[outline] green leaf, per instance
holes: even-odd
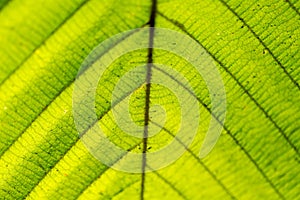
[[[188,1],[178,0],[130,0],[126,1],[116,0],[64,0],[60,1],[6,0],[0,2],[0,56],[1,60],[0,81],[0,171],[0,199],[200,199],[297,199],[300,194],[300,67],[299,39],[300,35],[300,0],[251,0],[247,1],[227,0]],[[206,51],[220,73],[226,92],[226,117],[224,125],[220,116],[214,113],[211,97],[218,94],[211,94],[204,79],[192,64],[178,55],[161,49],[155,49],[156,34],[139,39],[152,47],[150,38],[154,39],[153,50],[142,49],[129,52],[115,60],[103,74],[97,85],[95,109],[99,121],[92,124],[87,132],[92,132],[95,125],[101,126],[111,141],[127,152],[111,163],[111,167],[95,158],[83,142],[84,135],[80,139],[74,115],[73,96],[76,78],[86,57],[101,43],[119,33],[140,28],[105,48],[101,57],[114,55],[120,46],[149,26],[153,26],[177,31],[189,37]],[[147,66],[144,71],[133,73],[132,81],[146,80],[150,67],[154,73],[160,73],[183,91],[187,91],[186,84],[194,90],[189,98],[198,102],[200,118],[197,134],[190,146],[175,136],[180,128],[181,108],[179,101],[171,90],[158,84],[143,84],[132,89],[128,100],[131,120],[142,127],[149,124],[149,130],[159,130],[157,135],[144,139],[131,136],[120,128],[114,120],[114,106],[122,111],[127,96],[117,97],[117,105],[111,105],[113,90],[118,81],[137,66]],[[146,173],[147,166],[147,156],[175,140],[186,150],[182,156],[166,167]],[[204,159],[198,156],[211,120],[217,121],[223,128],[222,134],[211,152]],[[125,159],[131,151],[141,155],[141,173],[129,173],[117,170],[113,167]],[[168,66],[179,74],[173,74],[158,65],[151,66],[152,62]],[[87,73],[80,70],[82,77]],[[157,108],[158,103],[164,110]],[[140,131],[141,137],[146,131]]]

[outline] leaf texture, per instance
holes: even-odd
[[[0,55],[1,59],[0,82],[0,171],[0,199],[292,199],[300,198],[300,69],[299,39],[300,35],[300,2],[296,0],[252,0],[248,1],[228,0],[187,1],[179,0],[127,0],[65,0],[59,1],[12,0],[0,2]],[[227,107],[223,131],[215,147],[207,157],[200,159],[198,154],[212,117],[218,121],[220,116],[213,116],[208,89],[203,79],[191,64],[177,55],[155,48],[155,39],[152,51],[143,49],[131,52],[115,60],[103,75],[98,84],[96,96],[96,113],[99,121],[90,126],[100,125],[114,143],[131,152],[153,152],[170,143],[175,137],[180,125],[180,106],[171,91],[158,85],[144,85],[133,90],[129,101],[132,120],[142,126],[146,123],[161,130],[158,134],[146,140],[127,136],[115,122],[110,101],[114,87],[118,80],[134,67],[153,63],[161,63],[179,72],[192,88],[195,94],[190,97],[198,102],[201,115],[197,134],[190,147],[179,141],[187,151],[171,165],[159,170],[140,174],[122,172],[109,167],[92,156],[79,138],[72,111],[72,96],[77,73],[88,54],[100,43],[118,33],[148,26],[152,26],[171,29],[187,35],[205,49],[218,68],[225,86]],[[152,73],[164,75],[180,87],[186,85],[180,77],[165,71],[161,67],[152,66]],[[164,124],[151,108],[158,104],[162,105],[168,115]],[[105,53],[113,52],[127,37],[108,47]],[[145,104],[149,104],[148,112],[149,116],[145,118]],[[121,97],[117,106],[123,106],[125,97]],[[146,71],[136,76],[145,78]],[[125,153],[115,163],[122,161]]]

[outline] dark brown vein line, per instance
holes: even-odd
[[[120,99],[114,103],[115,104],[109,106],[101,115],[98,119],[94,121],[91,125],[84,130],[83,133],[80,133],[80,137],[77,138],[66,150],[61,156],[50,168],[40,179],[32,188],[26,195],[27,198],[29,195],[34,189],[48,174],[66,155],[72,148],[80,139],[82,137],[94,126],[95,126],[98,121],[99,121],[106,115],[116,106],[129,96],[131,94],[135,91],[142,87],[141,86],[131,91],[126,94]],[[120,160],[118,160],[111,165],[113,165],[117,162]],[[131,147],[128,151],[128,152],[132,150]],[[123,155],[121,158],[124,157]],[[134,148],[136,147],[135,145]],[[88,184],[87,187],[89,186]]]
[[[171,19],[170,19],[161,13],[159,11],[158,14],[167,20],[172,23],[183,31],[194,40],[202,47],[203,47],[210,56],[225,70],[227,74],[229,74],[231,77],[247,95],[251,100],[251,101],[255,103],[255,104],[261,111],[264,115],[273,125],[280,133],[281,135],[285,140],[291,147],[295,153],[299,156],[300,156],[300,154],[299,150],[293,143],[284,131],[275,121],[272,116],[268,114],[268,113],[258,102],[249,92],[242,84],[235,75],[232,74],[228,69],[225,64],[221,62],[218,58],[205,47],[191,34],[187,31],[183,24],[182,24],[175,20]]]
[[[300,90],[300,86],[298,82],[294,79],[286,69],[284,66],[274,54],[270,49],[259,36],[252,28],[249,24],[247,24],[245,20],[227,4],[224,0],[220,0],[221,3],[237,17],[248,29],[265,49],[267,50],[273,59],[279,66],[287,76],[294,85]]]
[[[265,173],[262,168],[260,168],[258,164],[255,160],[248,152],[240,143],[227,127],[224,125],[223,124],[219,119],[203,101],[198,97],[188,88],[180,82],[174,77],[168,73],[163,70],[159,68],[157,68],[154,64],[153,68],[163,73],[168,76],[173,80],[175,81],[182,87],[192,95],[207,111],[211,114],[214,119],[216,119],[219,124],[223,126],[223,128],[233,140],[238,147],[242,150],[249,160],[253,163],[255,167],[274,191],[281,199],[285,199],[284,197],[276,187],[275,185],[269,178]]]
[[[208,167],[198,156],[175,135],[169,130],[162,126],[158,123],[153,121],[154,120],[150,120],[150,122],[160,128],[166,132],[170,135],[185,148],[186,151],[190,153],[197,162],[206,170],[209,174],[221,187],[231,198],[232,199],[236,199],[236,198],[222,182],[217,177]]]
[[[292,9],[299,15],[300,15],[300,12],[290,0],[285,0],[285,2],[287,2]]]
[[[90,1],[91,0],[87,0],[85,1],[84,1],[75,9],[60,23],[47,35],[41,43],[37,46],[22,60],[20,64],[15,67],[1,82],[0,80],[0,86],[2,86],[9,78],[29,60],[35,52],[45,44],[51,37],[52,36],[68,21],[83,7],[86,3]]]
[[[9,146],[8,146],[4,149],[2,155],[0,156],[0,160],[1,159],[4,153],[23,135],[31,125],[34,122],[38,119],[41,115],[51,104],[53,102],[68,88],[73,84],[76,79],[75,77],[74,79],[64,86],[50,101],[38,114],[28,125],[28,126],[23,129],[19,136],[14,139]],[[97,60],[120,43],[121,42],[135,33],[141,29],[136,29],[118,40],[95,59]],[[85,67],[83,71],[81,71],[81,72],[77,78],[81,76],[88,68],[88,66],[91,66],[94,62],[90,63],[89,64],[89,65]],[[145,25],[145,24],[141,26],[144,27]]]
[[[147,58],[148,56],[147,67],[146,81],[145,98],[144,119],[144,123],[143,144],[142,160],[141,173],[141,188],[140,199],[142,200],[144,199],[145,183],[145,172],[146,166],[147,160],[146,162],[147,157],[146,157],[148,137],[148,129],[149,117],[150,97],[151,81],[153,62],[153,54],[154,36],[155,18],[157,6],[157,0],[152,0],[152,5],[151,10],[150,19],[148,23],[150,27],[149,32],[149,40],[148,53]]]

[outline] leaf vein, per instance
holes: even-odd
[[[178,84],[189,92],[205,109],[211,114],[213,118],[217,120],[219,124],[223,126],[224,129],[233,140],[236,144],[245,154],[249,160],[253,163],[255,167],[258,171],[264,178],[266,181],[275,192],[281,199],[285,199],[284,197],[265,173],[255,160],[246,150],[240,143],[237,139],[226,126],[222,124],[222,123],[219,119],[204,102],[193,93],[190,89],[185,86],[175,78],[171,75],[164,71],[164,70],[157,68],[154,65],[154,68],[160,71],[168,76],[178,83]]]
[[[240,16],[239,16],[237,12],[232,9],[224,0],[219,0],[223,5],[239,19],[248,29],[251,33],[259,42],[269,53],[273,59],[283,71],[284,73],[296,87],[300,90],[300,86],[299,84],[292,76],[287,70],[284,66],[274,54],[271,50],[259,36],[252,28],[249,24],[247,24],[245,20]]]
[[[170,19],[163,14],[159,12],[157,13],[164,18],[172,23],[183,31],[188,35],[206,50],[209,55],[226,71],[239,86],[251,100],[261,111],[264,115],[273,125],[280,133],[281,135],[290,146],[297,155],[298,156],[300,156],[300,153],[298,148],[293,143],[288,136],[284,131],[268,113],[250,93],[242,84],[235,75],[230,72],[224,63],[223,63],[205,47],[191,34],[187,31],[183,24],[181,24],[177,21],[172,19]]]
[[[58,30],[68,21],[88,2],[91,0],[87,0],[85,1],[84,1],[75,9],[63,20],[50,32],[51,33],[47,35],[40,44],[35,47],[20,63],[20,64],[15,67],[1,82],[0,80],[0,86],[2,86],[11,76],[27,62],[37,50],[43,46]]]
[[[49,106],[68,88],[73,84],[76,79],[77,78],[73,78],[73,80],[71,81],[62,88],[51,100],[47,105],[45,105],[43,109],[36,115],[34,119],[32,119],[28,126],[24,128],[20,134],[12,141],[10,145],[6,147],[3,151],[3,153],[0,157],[0,160],[4,154],[8,149],[12,147],[12,146],[27,130],[32,124],[34,122],[42,115],[44,111],[46,111]],[[131,32],[117,41],[100,55],[99,55],[98,59],[99,58],[106,53],[112,49],[121,42],[136,32],[140,30],[139,29],[132,32]],[[89,68],[87,67],[77,76],[79,77]],[[89,66],[93,64],[94,63],[89,63]],[[141,26],[144,27],[144,26],[145,25]]]

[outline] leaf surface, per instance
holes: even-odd
[[[187,199],[297,199],[300,195],[300,67],[299,41],[300,33],[300,1],[252,0],[248,1],[226,0],[191,1],[174,0],[144,1],[98,0],[82,1],[64,0],[60,1],[12,0],[0,2],[0,55],[1,59],[0,82],[0,167],[1,171],[0,188],[0,197],[4,199]],[[147,83],[131,91],[129,100],[131,119],[142,127],[146,122],[160,130],[158,134],[147,139],[130,137],[116,124],[111,103],[112,92],[119,79],[136,66],[149,65],[150,61],[168,66],[178,72],[181,76],[163,71],[161,67],[152,67],[153,76],[164,76],[185,91],[185,79],[195,93],[190,97],[198,102],[201,115],[197,134],[190,146],[178,141],[187,150],[180,158],[170,165],[157,171],[134,174],[119,171],[109,167],[92,156],[79,138],[72,110],[72,96],[77,73],[86,57],[98,44],[119,33],[138,28],[144,29],[148,25],[175,30],[190,37],[205,49],[221,74],[225,86],[227,107],[223,131],[215,147],[207,157],[200,159],[198,155],[211,119],[219,120],[219,116],[213,116],[209,91],[203,79],[192,65],[178,55],[155,48],[155,34],[153,52],[143,49],[131,52],[115,60],[107,69],[98,84],[95,104],[98,121],[89,128],[88,133],[97,125],[101,126],[111,141],[129,152],[148,153],[158,150],[173,141],[180,126],[180,106],[172,91],[152,83],[147,96]],[[105,55],[114,52],[129,36],[106,48]],[[167,114],[165,124],[158,110],[150,110],[157,104],[162,105]],[[127,96],[118,98],[117,107],[125,106]],[[136,74],[137,79],[146,77],[147,70]],[[121,162],[128,155],[124,154],[115,163]],[[149,114],[149,119],[145,119],[145,112]],[[145,110],[148,101],[150,108]]]

